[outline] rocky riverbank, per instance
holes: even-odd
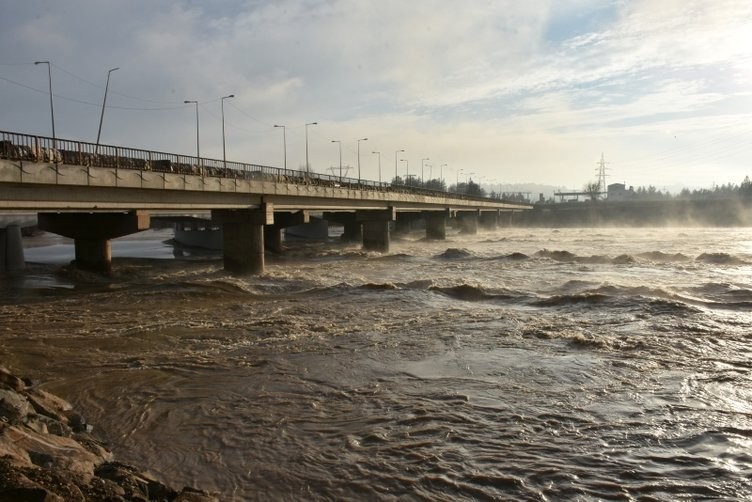
[[[39,388],[28,379],[19,378],[6,368],[0,367],[0,500],[49,501],[119,501],[124,500],[198,502],[219,500],[208,493],[191,488],[174,489],[141,472],[134,467],[116,462],[112,454],[91,435],[92,428],[80,414],[76,413],[68,402]]]

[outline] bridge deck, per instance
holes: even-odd
[[[271,203],[278,212],[304,209],[333,211],[394,208],[399,211],[440,210],[522,210],[531,208],[527,204],[399,185],[256,165],[199,158],[159,152],[4,132],[0,132],[0,210],[189,210],[225,209],[257,207],[264,202]]]

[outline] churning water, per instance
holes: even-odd
[[[223,501],[236,499],[595,500],[749,499],[752,492],[752,229],[512,229],[474,236],[452,235],[444,242],[425,242],[417,235],[393,241],[390,255],[378,255],[332,245],[299,245],[270,264],[262,277],[235,278],[223,273],[219,260],[209,257],[172,258],[158,231],[140,240],[143,249],[169,258],[121,261],[116,279],[108,284],[77,273],[52,277],[53,265],[32,267],[24,284],[7,288],[0,310],[0,357],[13,369],[45,383],[46,388],[74,402],[121,460],[137,464],[174,485],[192,485],[219,492]],[[45,255],[39,248],[27,251],[27,258]]]

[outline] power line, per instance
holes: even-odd
[[[99,89],[104,89],[104,86],[88,80],[69,71],[53,63],[52,62],[52,66],[61,72],[66,74],[74,78],[90,85]],[[113,90],[109,92],[113,94],[130,99],[141,101],[148,103],[170,105],[174,104],[162,101],[157,101],[149,99],[133,96],[120,92]]]
[[[187,107],[183,104],[179,105],[175,105],[166,107],[154,107],[150,108],[142,107],[129,107],[114,105],[108,105],[108,108],[113,109],[139,111],[153,111],[172,110]],[[101,104],[78,99],[55,93],[55,98],[66,101],[72,102],[89,106],[100,107]],[[11,84],[42,94],[49,94],[49,91],[45,90],[41,90],[36,88],[7,78],[0,76],[0,79]]]

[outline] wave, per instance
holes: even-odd
[[[752,310],[752,289],[742,286],[725,283],[708,283],[684,290],[691,296],[691,300],[700,305],[712,308],[717,308],[729,310]]]
[[[653,315],[690,313],[699,311],[695,306],[705,306],[704,302],[694,300],[660,288],[653,288],[644,286],[626,287],[606,284],[593,288],[583,289],[590,284],[584,281],[569,281],[555,291],[572,291],[567,293],[553,295],[547,298],[535,300],[532,305],[540,307],[560,307],[584,305],[607,305],[611,307],[630,309],[637,308],[648,311]]]
[[[535,301],[532,305],[543,307],[554,307],[570,305],[587,304],[598,304],[603,303],[611,299],[612,297],[608,295],[597,293],[576,293],[578,294],[561,295],[557,295],[547,298]]]
[[[550,250],[545,249],[537,252],[535,254],[536,257],[548,258],[557,261],[566,262],[570,262],[574,261],[577,257],[576,255],[568,251],[564,251]]]
[[[726,253],[703,253],[696,258],[696,262],[719,265],[739,265],[748,264],[748,262],[738,257],[730,255]]]
[[[445,259],[460,259],[472,257],[474,255],[466,249],[462,248],[448,248],[442,253],[436,256],[436,258]]]
[[[536,257],[549,259],[560,262],[569,262],[583,264],[614,264],[618,265],[635,263],[635,258],[628,254],[624,254],[614,257],[603,255],[579,256],[564,250],[550,250],[544,249],[535,253]]]
[[[569,251],[563,250],[552,250],[544,249],[534,253],[535,257],[548,259],[565,263],[629,265],[641,262],[666,263],[686,263],[693,259],[681,253],[667,253],[660,251],[652,251],[640,253],[635,255],[623,254],[614,257],[606,255],[579,256]],[[714,253],[703,253],[695,258],[696,262],[714,265],[745,265],[750,263],[747,259],[725,253],[716,252]]]
[[[519,252],[515,252],[505,255],[495,256],[497,257],[490,258],[490,260],[501,260],[520,261],[527,260],[531,257],[523,253]]]
[[[662,263],[665,262],[686,262],[690,260],[690,257],[680,253],[676,253],[672,254],[666,253],[659,251],[653,251],[649,252],[640,253],[636,256],[642,260]]]
[[[398,286],[392,283],[368,283],[360,286],[361,289],[374,290],[393,290],[398,289]]]
[[[409,260],[415,258],[414,255],[409,254],[405,253],[397,253],[393,254],[378,255],[370,258],[375,261],[402,261]]]
[[[417,280],[406,283],[398,283],[398,286],[405,289],[429,289],[433,285],[433,281],[430,279],[424,279],[420,280]]]
[[[591,334],[586,334],[579,330],[571,329],[551,329],[551,326],[543,327],[532,326],[524,329],[523,334],[527,336],[533,336],[537,338],[550,340],[557,339],[565,341],[574,348],[579,349],[606,349],[610,348],[609,344],[606,339],[599,338]]]
[[[522,298],[522,294],[507,290],[501,290],[489,291],[482,287],[466,284],[445,287],[437,286],[430,286],[428,290],[438,292],[453,298],[465,301],[509,300]]]
[[[474,301],[491,300],[507,300],[515,296],[508,293],[491,293],[479,286],[472,286],[469,284],[461,284],[458,286],[452,286],[446,287],[436,286],[432,286],[428,288],[431,291],[437,291],[453,298],[457,298],[459,300]]]

